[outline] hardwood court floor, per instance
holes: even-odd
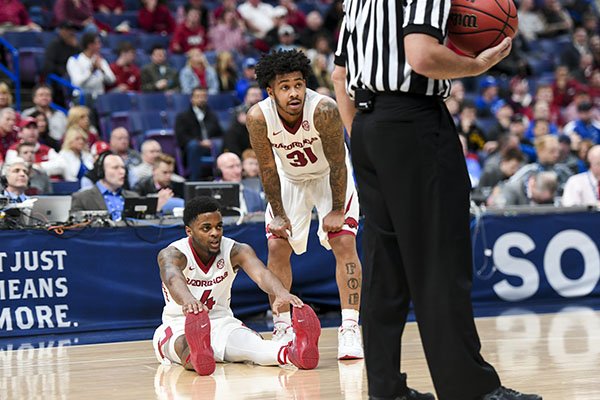
[[[317,370],[308,371],[237,364],[218,364],[214,376],[202,377],[176,366],[160,366],[155,360],[150,341],[129,342],[108,344],[56,347],[40,349],[24,348],[17,350],[0,352],[0,399],[134,399],[275,400],[351,400],[367,398],[363,360],[339,362],[335,359],[337,342],[336,329],[324,329],[320,343],[321,361]],[[542,394],[545,400],[600,400],[600,312],[585,308],[572,308],[556,314],[522,314],[478,319],[477,323],[482,341],[484,355],[498,370],[506,386]],[[403,369],[409,373],[409,385],[423,391],[433,389],[423,356],[416,324],[410,323],[404,336]]]

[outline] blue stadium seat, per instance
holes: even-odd
[[[140,46],[145,52],[149,53],[152,47],[157,44],[162,45],[166,50],[169,46],[170,36],[164,36],[156,34],[139,34],[138,37]]]
[[[223,131],[224,131],[228,130],[231,124],[234,112],[233,113],[233,109],[228,109],[224,110],[219,110],[215,111],[219,121],[219,123]]]
[[[497,121],[495,117],[491,117],[487,118],[477,118],[477,123],[482,130],[487,134],[496,123]]]
[[[167,96],[163,93],[143,93],[137,95],[137,109],[140,111],[165,111],[169,108],[168,103]]]
[[[111,25],[113,28],[116,27],[124,21],[126,21],[129,23],[129,27],[134,29],[139,27],[138,22],[138,11],[124,11],[121,15],[111,14]]]
[[[207,50],[209,51],[205,51],[204,54],[208,62],[211,66],[216,66],[217,60],[217,52],[212,50]]]
[[[139,0],[125,0],[124,2],[125,10],[132,11],[137,11],[141,7],[140,2]]]
[[[209,95],[208,98],[208,104],[211,109],[215,111],[228,110],[239,105],[239,101],[235,92],[224,92],[219,94]]]
[[[68,195],[78,191],[81,187],[80,182],[78,181],[71,182],[69,181],[57,181],[55,182],[51,182],[52,190],[54,195]]]
[[[139,135],[143,135],[146,131],[155,130],[162,130],[167,128],[165,118],[166,120],[166,112],[146,111],[140,111],[138,112],[133,112],[129,113],[130,121],[130,132],[132,136]]]
[[[40,47],[21,47],[19,50],[19,69],[21,81],[27,83],[37,83],[39,80],[39,75],[43,67],[44,49]]]
[[[42,46],[45,48],[58,36],[55,31],[42,31],[41,34]]]
[[[108,93],[99,96],[96,100],[96,109],[100,117],[117,112],[126,112],[131,110],[135,108],[134,100],[134,96],[130,94],[126,93]]]
[[[185,170],[184,166],[182,153],[172,129],[163,129],[161,130],[149,130],[144,133],[144,140],[152,139],[159,142],[163,153],[168,154],[175,158],[176,162],[177,173],[182,176],[185,175]]]
[[[19,49],[25,47],[31,48],[36,47],[38,48],[43,47],[42,34],[39,32],[35,32],[29,31],[27,32],[6,32],[2,34],[3,38],[13,45],[15,48]]]
[[[124,42],[128,42],[135,48],[137,48],[139,44],[137,39],[137,35],[129,35],[109,33],[103,40],[106,46],[111,49],[116,54],[120,44]]]
[[[191,107],[190,100],[190,96],[185,94],[175,94],[171,95],[171,109],[177,112],[181,112],[186,110]]]
[[[170,66],[178,70],[179,71],[184,67],[187,61],[187,57],[185,55],[181,54],[177,54],[169,53],[167,57],[168,62]]]

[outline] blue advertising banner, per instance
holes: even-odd
[[[515,302],[540,301],[574,301],[579,298],[595,299],[600,301],[600,213],[573,213],[563,214],[501,216],[484,216],[473,224],[474,268],[473,295],[474,303],[498,301]]]

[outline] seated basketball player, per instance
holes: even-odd
[[[165,301],[161,325],[155,331],[153,343],[158,361],[183,365],[187,369],[194,369],[199,375],[209,375],[215,370],[215,360],[221,362],[251,362],[261,365],[277,365],[292,364],[302,369],[314,369],[319,361],[318,342],[320,331],[320,323],[313,310],[283,287],[279,279],[267,269],[250,247],[223,236],[223,225],[219,203],[208,197],[197,197],[186,203],[183,220],[187,237],[174,242],[159,252],[158,259]],[[265,292],[275,297],[272,309],[276,310],[283,304],[291,304],[294,308],[292,324],[296,336],[288,343],[264,340],[255,332],[244,326],[241,321],[235,318],[230,307],[231,286],[240,267]]]

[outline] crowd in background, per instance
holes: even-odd
[[[191,0],[187,1],[62,0],[50,1],[38,2],[3,0],[0,12],[0,31],[55,33],[44,52],[43,64],[31,95],[31,107],[21,110],[13,109],[14,89],[7,78],[0,85],[0,163],[5,163],[4,175],[14,161],[25,160],[30,180],[23,194],[50,194],[55,180],[77,182],[80,189],[99,187],[100,193],[132,189],[140,195],[158,195],[160,208],[168,209],[180,205],[172,183],[187,180],[226,180],[242,182],[243,191],[242,204],[248,212],[264,210],[264,197],[245,125],[245,111],[266,96],[255,82],[254,69],[261,52],[302,49],[311,60],[312,72],[306,86],[333,97],[331,74],[342,9],[342,0],[217,1]],[[446,103],[455,120],[463,148],[476,202],[496,207],[537,204],[598,205],[600,172],[600,37],[598,0],[522,0],[518,2],[519,28],[511,55],[490,71],[490,75],[453,82],[452,92]],[[100,111],[102,97],[125,92],[134,97],[162,93],[173,103],[176,96],[186,95],[186,103],[167,124],[177,146],[161,149],[161,142],[139,131],[132,132],[132,123],[125,118],[122,123],[102,124],[103,118],[112,118]],[[43,82],[48,74],[57,74],[82,89],[85,106],[79,105],[81,95]],[[210,106],[212,97],[228,94],[235,100],[224,116]],[[107,159],[99,157],[106,151],[118,156],[114,182],[108,182]],[[140,33],[162,38],[143,51],[138,46]],[[50,106],[54,104],[62,105],[66,112]],[[10,65],[10,57],[5,54],[2,60]]]

